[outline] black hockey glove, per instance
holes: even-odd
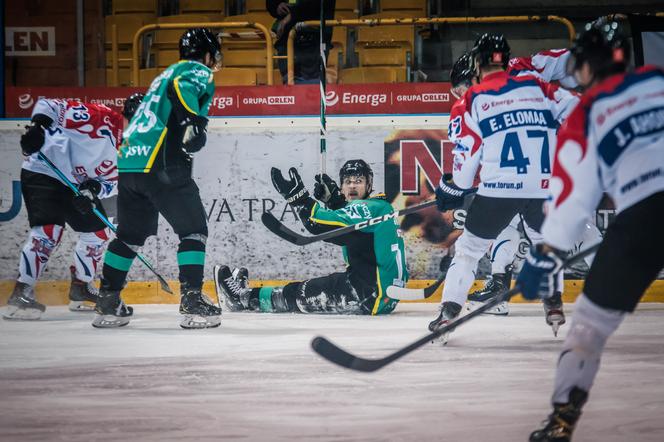
[[[276,190],[285,198],[287,202],[293,206],[301,206],[310,198],[310,194],[304,186],[303,182],[296,169],[293,167],[289,169],[290,180],[286,180],[279,169],[273,167],[271,170],[271,176],[272,182]]]
[[[462,189],[455,185],[452,180],[452,174],[447,173],[443,175],[435,192],[437,205],[438,210],[442,212],[459,208],[463,206],[465,196],[477,191],[477,189]]]
[[[53,122],[53,120],[45,115],[41,114],[35,114],[32,118],[30,125],[25,126],[26,132],[21,136],[20,143],[23,154],[27,156],[31,155],[39,151],[44,144],[45,140],[45,127],[49,127]]]
[[[192,114],[184,120],[183,120],[181,124],[184,128],[184,132],[182,142],[182,147],[185,152],[190,154],[200,151],[206,143],[207,138],[206,136],[208,119],[202,116]]]
[[[101,183],[92,179],[88,179],[80,184],[78,188],[81,195],[74,196],[73,203],[74,208],[82,215],[88,215],[92,213],[98,196],[101,191],[102,187]]]
[[[328,209],[335,210],[342,208],[346,205],[346,200],[339,187],[335,181],[326,174],[319,174],[315,176],[314,194],[314,198],[324,203]]]

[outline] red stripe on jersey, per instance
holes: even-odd
[[[574,183],[571,177],[562,164],[560,159],[562,148],[566,142],[571,140],[579,145],[582,150],[581,161],[587,153],[586,122],[587,113],[585,109],[580,103],[572,112],[561,127],[558,134],[557,141],[557,146],[555,154],[552,176],[561,180],[563,187],[560,193],[554,201],[554,207],[558,207],[567,199],[574,189]]]

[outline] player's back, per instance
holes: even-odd
[[[582,156],[587,149],[596,149],[603,190],[610,194],[619,212],[656,192],[664,190],[664,69],[646,66],[629,73],[615,75],[588,91],[570,117],[569,127],[578,129],[569,131],[566,124],[561,131],[559,161],[564,169],[566,158],[571,159],[579,138],[574,134],[587,127],[588,146],[580,142]]]
[[[208,110],[214,89],[212,73],[210,69],[199,62],[188,60],[183,60],[170,66],[154,79],[129,125],[125,130],[118,163],[119,172],[149,172],[160,149],[167,135],[169,120],[173,106],[171,99],[180,101],[186,109],[188,100],[193,99],[187,96],[193,94],[196,105],[186,110],[193,114],[207,115]],[[198,97],[205,97],[201,101]]]
[[[464,121],[471,138],[456,149],[467,148],[473,156],[481,149],[480,195],[496,197],[543,198],[547,196],[555,137],[560,112],[556,108],[553,86],[532,76],[510,77],[505,71],[488,74],[481,83],[469,89],[464,97],[467,116]]]

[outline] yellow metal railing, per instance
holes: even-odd
[[[547,21],[563,24],[567,29],[570,44],[575,36],[576,32],[572,23],[567,18],[556,16],[495,16],[493,17],[458,17],[418,18],[390,18],[368,19],[348,19],[326,20],[326,26],[352,26],[350,27],[365,26],[395,25],[414,26],[436,24],[458,24],[456,25],[475,23],[512,23],[535,22],[543,22]],[[292,28],[289,34],[287,42],[287,50],[288,84],[294,84],[294,41],[296,33],[296,29]],[[321,22],[312,20],[298,23],[298,27],[318,27]],[[278,56],[274,58],[283,58]]]
[[[266,27],[260,23],[254,22],[207,22],[203,23],[184,23],[150,24],[142,27],[134,34],[132,46],[132,77],[131,81],[133,86],[139,85],[139,57],[142,41],[141,36],[148,32],[158,30],[185,29],[198,27],[209,28],[255,28],[262,32],[266,45],[266,64],[267,84],[272,86],[274,79],[273,62],[274,51],[272,34]],[[119,65],[117,35],[117,30],[114,25],[112,29],[112,81],[117,85]]]

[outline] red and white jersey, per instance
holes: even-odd
[[[528,57],[516,57],[509,60],[507,71],[511,76],[533,75],[547,82],[558,81],[564,88],[576,88],[578,85],[573,75],[568,75],[567,70],[567,66],[571,52],[567,49],[552,49],[550,50],[542,51]]]
[[[586,222],[591,216],[605,191],[613,199],[618,213],[657,192],[664,191],[664,70],[653,66],[645,66],[631,73],[614,75],[588,91],[566,121],[559,132],[551,188],[553,199],[548,206],[546,219],[542,231],[545,242],[559,249],[569,250],[581,233]]]
[[[73,100],[47,99],[41,98],[35,106],[32,115],[44,114],[53,120],[52,126],[45,129],[45,142],[40,151],[55,164],[72,183],[79,184],[88,179],[95,179],[102,184],[100,199],[115,194],[118,176],[117,165],[117,148],[121,138],[124,120],[120,114],[103,105],[81,102]],[[60,179],[35,153],[25,159],[22,168],[50,176],[61,181]]]
[[[505,70],[486,75],[481,83],[468,89],[464,96],[456,102],[452,109],[448,131],[448,138],[455,143],[453,172],[454,184],[465,189],[472,187],[476,172],[481,164],[479,195],[500,198],[547,198],[551,173],[556,130],[578,101],[577,97],[559,86],[545,82],[533,76],[512,77]]]

